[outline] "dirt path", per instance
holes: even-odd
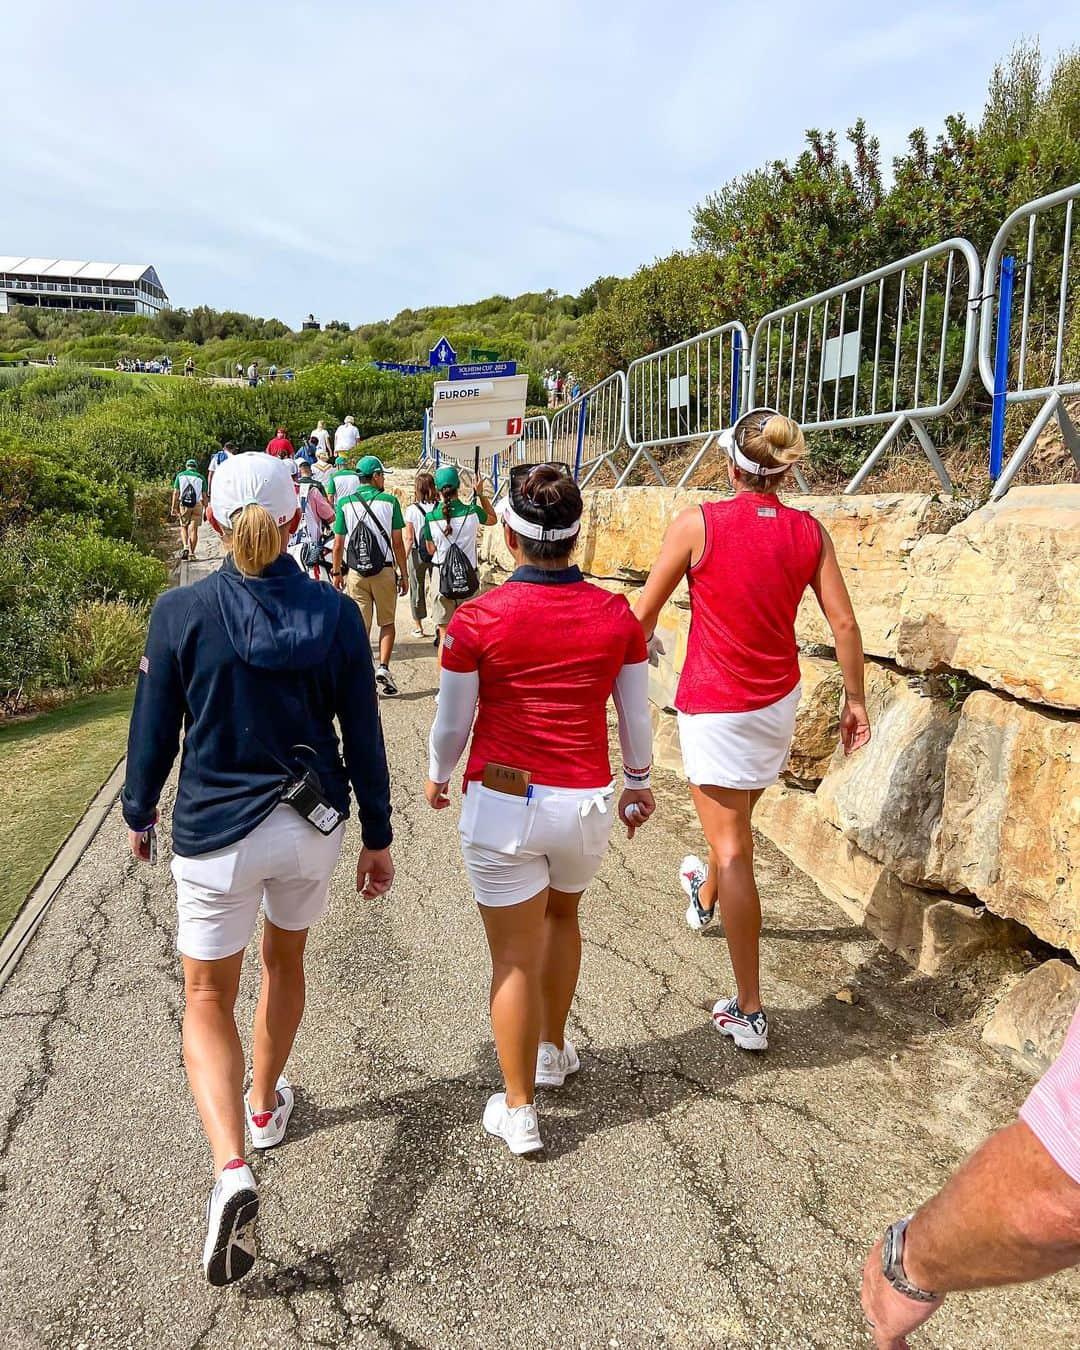
[[[166,857],[154,869],[134,867],[115,811],[66,885],[0,1000],[0,1342],[6,1347],[492,1346],[839,1347],[867,1344],[856,1297],[861,1256],[883,1227],[938,1186],[968,1148],[1012,1116],[1028,1085],[983,1051],[969,1027],[947,1028],[933,1015],[934,988],[914,989],[906,972],[763,842],[764,968],[775,1046],[765,1058],[741,1054],[711,1031],[704,1010],[728,985],[723,937],[688,932],[672,879],[683,851],[698,842],[677,782],[664,782],[660,820],[631,845],[619,840],[585,905],[586,959],[572,1027],[584,1069],[565,1091],[540,1099],[547,1150],[534,1161],[515,1160],[481,1133],[478,1116],[497,1075],[486,1019],[486,966],[480,930],[458,859],[454,813],[432,814],[419,797],[436,670],[429,643],[403,642],[396,666],[402,697],[382,707],[395,784],[398,880],[389,899],[358,902],[349,875],[358,840],[353,822],[327,920],[311,936],[308,1015],[289,1069],[299,1100],[288,1144],[255,1164],[263,1191],[259,1263],[249,1280],[223,1293],[208,1288],[198,1270],[209,1162],[182,1076],[172,891]],[[1080,1325],[1079,1282],[1067,1275],[1044,1285],[952,1300],[918,1346],[1062,1350]],[[257,973],[249,961],[240,1006],[249,1023]],[[835,1001],[836,988],[854,981],[862,995],[857,1007]]]

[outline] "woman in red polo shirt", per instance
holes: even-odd
[[[615,697],[626,783],[616,811],[631,836],[655,809],[650,786],[651,748],[647,654],[642,631],[625,598],[586,583],[570,557],[580,528],[582,498],[565,465],[525,466],[513,469],[502,528],[518,567],[505,584],[460,606],[447,627],[441,656],[440,703],[431,735],[427,799],[436,810],[448,806],[447,785],[475,724],[466,770],[460,829],[465,866],[483,919],[492,960],[491,1018],[506,1090],[489,1098],[482,1123],[516,1154],[542,1148],[534,1103],[534,1086],[557,1087],[581,1066],[576,1051],[563,1035],[580,968],[579,900],[605,855],[614,812],[605,705]]]
[[[768,1026],[759,988],[760,903],[754,877],[751,814],[764,789],[776,781],[788,757],[800,692],[795,617],[804,590],[812,588],[832,631],[846,692],[839,730],[847,754],[869,741],[870,730],[864,703],[862,639],[829,535],[809,513],[788,508],[776,497],[792,465],[806,453],[800,426],[773,410],[760,407],[745,414],[721,438],[735,497],[683,510],[671,524],[635,611],[651,640],[660,611],[684,575],[688,578],[691,619],[686,656],[676,700],[684,766],[708,847],[708,867],[693,857],[684,860],[680,878],[691,900],[686,921],[699,930],[712,921],[718,899],[735,977],[736,994],[716,1002],[712,1014],[714,1027],[748,1051],[768,1048]]]

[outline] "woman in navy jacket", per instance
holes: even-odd
[[[184,1055],[190,1085],[213,1153],[216,1180],[208,1203],[204,1269],[211,1284],[226,1284],[245,1275],[255,1261],[256,1184],[244,1160],[244,1117],[254,1148],[269,1148],[283,1139],[294,1100],[283,1072],[304,1008],[304,950],[308,927],[325,912],[329,885],[341,848],[352,783],[364,841],[357,866],[357,889],[370,896],[386,892],[392,880],[389,783],[368,642],[356,606],[333,589],[308,578],[285,553],[298,511],[296,494],[287,465],[266,454],[234,455],[217,469],[211,488],[211,522],[223,537],[228,557],[218,573],[160,597],[152,613],[131,722],[122,806],[135,857],[149,859],[158,801],[185,732],[171,825],[179,917],[177,945],[183,959],[185,984]],[[241,966],[261,908],[265,911],[262,987],[255,1018],[252,1083],[244,1098],[244,1055],[233,1014]],[[318,827],[281,798],[284,785],[307,771],[314,775],[323,805]]]

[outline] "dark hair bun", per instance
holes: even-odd
[[[581,493],[574,479],[551,465],[537,465],[525,478],[520,489],[520,501],[514,505],[529,519],[550,528],[565,528],[580,520],[583,508]]]

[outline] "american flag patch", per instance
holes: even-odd
[[[145,654],[141,657],[139,664],[139,671],[144,674],[149,674],[150,666],[148,658]]]
[[[454,644],[454,636],[448,633],[443,637],[443,645],[448,648],[451,648]]]

